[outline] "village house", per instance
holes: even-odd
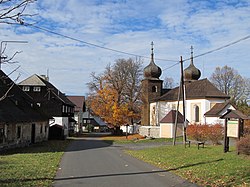
[[[0,69],[0,130],[0,150],[5,149],[17,147],[27,146],[34,143],[48,140],[49,125],[49,121],[50,117],[41,112],[39,108],[35,105],[31,97],[24,92]]]
[[[93,114],[89,108],[86,108],[85,112],[83,114],[83,129],[84,131],[93,132],[105,132],[107,129],[108,128],[106,123],[98,116],[94,115]]]
[[[73,103],[74,103],[75,107],[74,108],[74,119],[76,122],[75,126],[73,128],[74,132],[78,132],[77,133],[82,131],[83,119],[83,114],[86,110],[85,97],[83,96],[67,96],[68,99]]]
[[[168,127],[166,125],[166,117],[169,113],[177,110],[179,87],[171,89],[163,89],[162,86],[163,81],[159,79],[162,72],[160,67],[155,64],[154,59],[153,47],[152,46],[151,60],[149,65],[144,68],[144,78],[142,81],[142,86],[143,94],[142,96],[143,106],[141,122],[142,126],[140,129],[140,134],[145,136],[162,137],[172,138],[175,118],[171,118],[172,120],[168,117],[167,123]],[[189,66],[184,70],[185,92],[185,108],[186,120],[191,124],[197,123],[200,124],[223,124],[224,120],[219,118],[229,109],[236,109],[229,102],[230,97],[219,90],[207,79],[199,79],[201,75],[200,70],[195,67],[193,60],[193,52],[191,47],[191,61]],[[183,116],[183,109],[182,94],[180,94],[179,111]],[[167,130],[168,128],[168,132],[164,132]]]
[[[53,120],[50,120],[49,139],[63,139],[69,136],[69,127],[74,126],[75,120],[73,119],[74,115],[74,104],[61,92],[53,85],[49,81],[47,76],[41,75],[41,76],[34,74],[26,79],[19,83],[19,85],[22,89],[24,91],[31,97],[32,97],[36,105],[46,114],[50,116],[53,116]]]

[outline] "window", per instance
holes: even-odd
[[[21,126],[18,126],[17,129],[17,139],[20,139],[21,137]]]
[[[43,125],[41,125],[40,129],[40,133],[42,133],[43,129]]]
[[[152,88],[152,92],[157,92],[157,86],[153,86]]]
[[[38,107],[41,107],[41,103],[36,103]]]
[[[26,92],[30,91],[30,87],[28,86],[23,86],[23,91],[28,91]]]
[[[4,128],[2,126],[0,129],[0,143],[3,143],[4,139]]]
[[[195,113],[195,122],[199,122],[200,118],[199,120],[199,115],[200,111],[199,110],[199,106],[195,105],[194,107]]]
[[[33,91],[36,92],[40,92],[41,91],[41,87],[35,86],[34,88],[33,86]]]

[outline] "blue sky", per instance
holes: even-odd
[[[98,0],[42,0],[33,4],[26,9],[27,13],[38,14],[31,19],[25,21],[61,34],[101,46],[142,56],[150,57],[150,43],[154,40],[155,63],[164,70],[161,79],[167,76],[172,77],[179,82],[180,66],[165,69],[176,63],[159,59],[179,61],[181,55],[185,59],[190,58],[190,46],[194,46],[194,55],[198,55],[225,45],[244,37],[250,35],[250,0],[220,0],[214,1],[194,0]],[[1,25],[0,34],[2,40],[26,40],[29,44],[9,44],[6,52],[10,54],[16,51],[23,51],[15,58],[19,64],[5,64],[1,67],[7,74],[20,65],[19,70],[11,75],[13,79],[17,78],[17,73],[21,73],[20,81],[34,74],[46,74],[48,69],[51,82],[63,92],[69,95],[85,95],[89,92],[86,83],[90,81],[91,72],[102,73],[108,63],[112,63],[119,58],[135,57],[102,49],[33,28],[29,27],[8,25]],[[249,78],[250,50],[250,39],[248,39],[219,51],[194,59],[195,65],[201,70],[203,79],[210,76],[217,66],[222,67],[226,65],[234,68],[243,76]],[[149,58],[142,58],[145,66],[149,63]],[[189,61],[185,61],[184,67],[189,66]]]

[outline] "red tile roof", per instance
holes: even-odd
[[[229,102],[224,102],[226,103],[217,103],[208,111],[204,114],[204,116],[209,117],[217,117],[221,116],[221,113],[223,110],[224,109],[229,105]]]
[[[67,96],[67,97],[70,101],[76,105],[75,107],[75,111],[77,112],[86,110],[84,109],[85,105],[85,97],[83,96]]]
[[[176,114],[176,110],[172,110],[159,122],[162,123],[173,123],[175,122]],[[182,123],[184,122],[184,118],[182,114],[178,111],[177,122],[178,123]]]

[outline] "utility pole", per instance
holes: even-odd
[[[176,112],[175,121],[174,128],[174,132],[173,145],[177,144],[176,143],[176,139],[177,129],[178,119],[179,105],[180,99],[181,87],[182,83],[182,79],[181,77],[180,82],[178,94],[178,98]],[[181,59],[182,61],[182,57],[181,55]],[[182,72],[181,70],[181,74],[182,76]]]
[[[180,63],[181,65],[181,83],[182,91],[183,107],[183,116],[184,120],[183,127],[183,142],[185,146],[186,144],[187,139],[186,136],[186,122],[185,107],[185,90],[184,77],[183,64],[182,55],[181,57]]]
[[[2,47],[5,42],[6,44],[9,43],[29,43],[26,41],[1,41],[0,50],[0,71],[1,69],[2,59],[7,58],[2,56],[4,51],[2,51]]]

